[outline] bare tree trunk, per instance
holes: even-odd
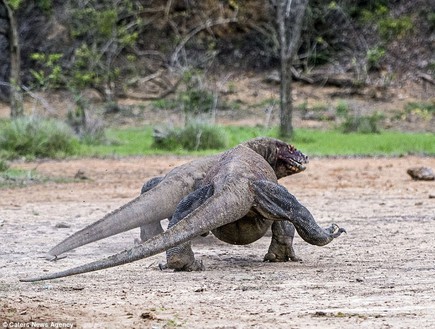
[[[280,61],[281,67],[280,76],[281,80],[280,95],[280,136],[286,138],[290,138],[293,134],[292,116],[293,112],[292,93],[292,75],[291,71],[293,58],[298,49],[304,15],[309,0],[276,0],[275,3],[277,17],[278,31],[280,46]]]
[[[23,104],[23,98],[21,89],[20,68],[20,52],[18,30],[18,26],[15,13],[14,11],[7,2],[8,1],[2,0],[7,10],[9,23],[9,33],[10,55],[10,76],[9,80],[10,84],[10,114],[11,118],[15,118],[24,115]]]
[[[291,69],[291,61],[286,58],[281,56],[280,84],[280,128],[279,133],[280,137],[287,138],[292,137],[293,133],[292,117],[293,113],[292,90],[292,77],[290,69]]]

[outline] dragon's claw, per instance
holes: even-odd
[[[347,233],[346,229],[342,228],[341,228],[336,224],[334,223],[329,227],[324,230],[326,231],[330,234],[332,238],[336,238],[340,236],[343,233]]]

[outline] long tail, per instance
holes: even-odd
[[[118,234],[154,221],[162,220],[172,215],[179,201],[192,190],[187,186],[186,182],[165,180],[150,191],[141,195],[128,203],[108,214],[99,220],[70,236],[52,248],[48,253],[48,257],[56,258],[59,255],[70,250],[104,238]]]
[[[188,241],[202,234],[243,217],[248,212],[252,205],[253,201],[251,198],[246,198],[247,190],[239,187],[237,191],[222,190],[214,195],[204,202],[204,204],[192,212],[178,223],[164,232],[132,248],[102,260],[97,261],[80,266],[67,270],[34,278],[22,279],[19,281],[26,282],[30,282],[46,280],[64,277],[108,268],[128,263],[152,256]]]

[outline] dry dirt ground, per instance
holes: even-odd
[[[282,183],[311,211],[319,223],[325,226],[335,222],[349,231],[326,247],[310,246],[297,236],[294,246],[303,263],[266,263],[262,261],[270,240],[267,236],[249,246],[233,246],[219,242],[214,237],[200,238],[193,243],[196,255],[204,261],[206,272],[184,273],[158,270],[158,263],[165,260],[163,254],[116,268],[39,283],[21,283],[17,279],[67,268],[102,258],[130,247],[139,233],[138,229],[79,248],[57,262],[49,262],[40,257],[51,247],[69,235],[135,197],[146,179],[165,172],[190,159],[175,157],[140,157],[124,159],[90,159],[67,161],[48,161],[37,163],[15,163],[15,167],[36,168],[42,174],[58,177],[72,177],[81,169],[88,179],[66,183],[47,183],[21,188],[0,190],[0,327],[67,327],[71,324],[78,328],[366,328],[435,328],[435,182],[412,181],[406,173],[407,167],[421,165],[435,168],[435,158],[417,157],[345,159],[314,158],[304,173],[284,179]],[[63,222],[68,228],[57,228]]]

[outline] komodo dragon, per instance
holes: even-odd
[[[221,154],[198,159],[177,167],[172,170],[162,178],[154,178],[144,185],[141,195],[125,205],[108,214],[102,218],[70,236],[55,246],[48,252],[47,259],[54,260],[60,255],[68,251],[95,241],[121,233],[137,227],[141,227],[141,240],[145,241],[163,231],[160,221],[173,215],[176,208],[181,199],[194,191],[212,166],[216,165]],[[264,158],[273,168],[278,179],[290,175],[303,171],[308,160],[301,152],[281,141],[273,138],[259,137],[240,144],[253,150]]]
[[[319,227],[307,209],[303,206],[283,187],[277,183],[277,178],[289,173],[293,173],[297,167],[301,170],[306,157],[291,146],[275,140],[269,140],[280,145],[274,152],[260,153],[262,147],[254,149],[246,145],[240,145],[222,154],[211,166],[197,188],[180,201],[172,216],[167,230],[130,249],[107,258],[64,271],[33,278],[23,279],[21,281],[29,282],[52,279],[108,268],[135,261],[166,251],[168,267],[177,270],[203,270],[203,265],[195,259],[189,242],[194,238],[210,231],[220,240],[234,244],[248,244],[261,238],[270,226],[274,226],[272,242],[265,259],[275,261],[284,261],[295,256],[292,247],[294,226],[302,238],[309,243],[322,246],[327,244],[346,230],[334,224],[325,229]],[[278,151],[278,157],[270,154]],[[281,225],[284,223],[292,223],[293,225]]]

